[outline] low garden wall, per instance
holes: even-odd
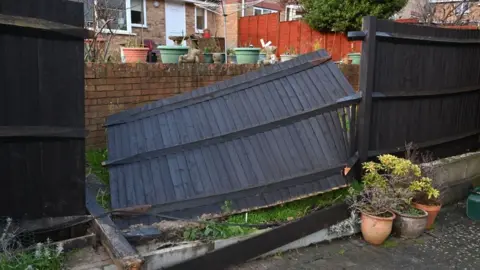
[[[480,151],[479,151],[441,159],[433,162],[422,164],[422,166],[427,166],[432,167],[434,184],[439,187],[441,195],[442,204],[450,204],[464,199],[468,196],[469,188],[473,186],[480,186]]]
[[[105,130],[103,126],[106,117],[112,114],[147,103],[186,92],[221,81],[258,69],[259,65],[242,65],[226,64],[222,65],[208,64],[186,64],[182,65],[172,64],[149,64],[145,63],[131,64],[122,64],[112,63],[106,64],[86,63],[85,68],[85,125],[88,132],[86,143],[87,148],[104,148],[106,144]],[[349,81],[355,89],[358,89],[359,66],[353,65],[339,65]]]

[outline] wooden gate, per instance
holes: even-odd
[[[83,4],[64,0],[1,0],[0,5],[0,178],[2,184],[0,198],[0,216],[31,219],[43,217],[66,216],[85,214],[84,183],[85,176],[84,145],[84,81],[83,40],[87,32],[83,27]]]

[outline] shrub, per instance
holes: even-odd
[[[380,19],[387,19],[403,8],[406,4],[407,0],[384,0],[380,1],[376,0],[301,0],[301,3],[305,10],[304,18],[311,27],[318,30],[323,30],[339,32],[343,32],[355,30],[360,30],[362,25],[362,17],[370,15],[371,16],[375,16]]]

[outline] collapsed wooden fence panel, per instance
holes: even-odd
[[[1,0],[0,5],[0,171],[2,183],[0,201],[0,216],[31,219],[46,217],[80,215],[85,214],[84,181],[85,172],[84,161],[84,86],[83,39],[86,34],[83,24],[83,4],[69,1],[34,0],[29,1]]]

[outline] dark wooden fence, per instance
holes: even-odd
[[[461,30],[427,27],[396,23],[391,21],[379,20],[373,17],[365,17],[362,32],[350,32],[349,37],[353,40],[363,40],[362,50],[360,90],[362,94],[362,99],[359,105],[358,126],[358,149],[360,161],[364,161],[369,157],[384,153],[397,153],[404,150],[405,143],[413,142],[422,148],[428,149],[437,157],[449,156],[479,149],[480,116],[480,30]]]
[[[84,158],[84,84],[83,39],[86,33],[83,27],[83,4],[64,0],[0,0],[0,177],[1,181],[0,196],[0,216],[31,219],[43,217],[66,216],[85,214],[84,180],[85,173]]]

